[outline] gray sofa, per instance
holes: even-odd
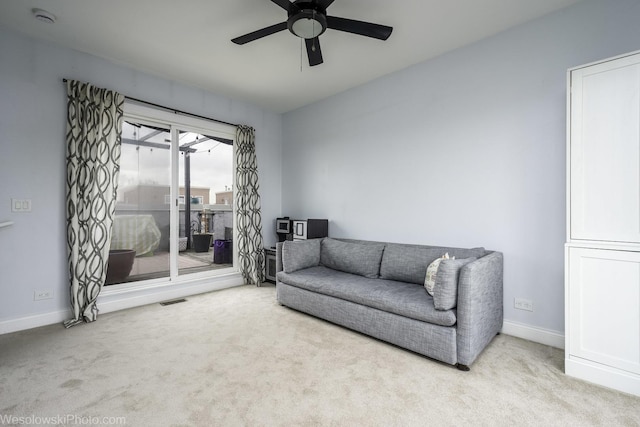
[[[278,243],[276,249],[277,266],[276,283],[277,300],[280,304],[388,342],[442,362],[467,370],[502,327],[503,319],[503,253],[477,248],[469,249],[325,238]],[[439,261],[432,297],[425,288],[425,278],[428,266],[446,253],[455,259]]]

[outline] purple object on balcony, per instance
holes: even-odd
[[[231,264],[233,261],[232,240],[214,240],[214,264]]]

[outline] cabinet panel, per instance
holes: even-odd
[[[569,354],[640,375],[640,253],[571,247],[569,251],[569,287],[568,296],[571,303],[568,308],[569,312]]]
[[[571,102],[570,177],[571,181],[570,198],[571,213],[570,232],[572,239],[627,242],[640,242],[640,55],[634,55],[623,59],[576,70],[571,73]]]

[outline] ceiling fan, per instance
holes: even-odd
[[[288,15],[287,21],[263,28],[230,40],[239,45],[244,44],[287,29],[293,34],[305,40],[307,53],[310,67],[323,63],[322,54],[318,37],[328,28],[383,40],[389,37],[394,28],[388,26],[326,15],[326,10],[335,0],[296,0],[292,3],[288,0],[270,0],[287,11]]]

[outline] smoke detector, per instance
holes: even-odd
[[[32,8],[32,13],[35,19],[39,20],[39,21],[52,24],[55,23],[56,19],[55,15],[47,11],[40,9],[34,8],[33,10]]]

